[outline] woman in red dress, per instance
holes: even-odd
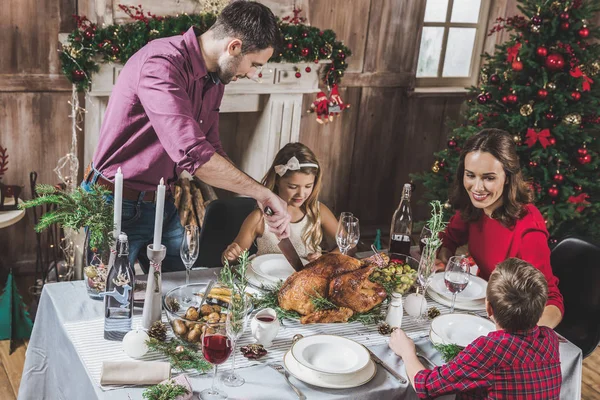
[[[450,202],[457,211],[450,221],[446,230],[442,235],[443,245],[438,258],[445,263],[455,252],[458,247],[468,243],[469,252],[479,267],[479,275],[487,280],[497,264],[511,257],[517,257],[530,263],[544,274],[548,282],[548,301],[538,324],[555,328],[560,322],[564,313],[563,298],[558,289],[558,280],[553,274],[550,262],[550,250],[547,243],[549,235],[541,212],[533,205],[533,193],[530,183],[524,182],[514,141],[507,132],[496,129],[486,129],[467,140],[461,154],[454,184],[450,194]]]

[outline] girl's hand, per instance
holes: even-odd
[[[416,354],[416,349],[413,341],[407,336],[403,330],[399,329],[396,329],[392,332],[389,343],[389,347],[399,356],[403,358],[411,354]]]
[[[222,259],[226,259],[229,261],[236,261],[243,251],[243,250],[237,243],[233,242],[226,249],[223,253],[222,255]]]
[[[307,255],[307,260],[310,262],[314,261],[320,257],[321,257],[322,254],[319,252],[317,253],[311,253]]]

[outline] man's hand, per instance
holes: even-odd
[[[237,260],[243,251],[243,250],[237,243],[233,242],[226,249],[223,253],[221,259],[226,259],[229,261],[233,261]]]
[[[319,251],[318,253],[311,253],[307,255],[307,260],[310,262],[317,260],[322,255]]]
[[[257,199],[260,208],[264,212],[267,206],[272,210],[273,214],[264,216],[270,231],[274,233],[280,239],[288,238],[290,235],[290,229],[289,224],[291,220],[291,217],[287,210],[287,204],[279,197],[269,190],[267,188],[265,192],[265,197],[261,199]]]
[[[416,355],[416,349],[413,341],[406,335],[404,331],[400,329],[397,329],[392,332],[391,337],[389,342],[389,346],[399,357],[406,358],[411,355]]]

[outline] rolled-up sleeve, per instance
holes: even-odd
[[[198,168],[208,161],[216,151],[213,145],[194,117],[191,99],[185,89],[187,84],[183,66],[177,65],[177,60],[167,55],[156,55],[147,59],[142,66],[137,91],[141,103],[159,140],[171,159],[176,163],[178,169],[185,170],[193,175]],[[220,146],[217,133],[217,141]]]
[[[445,230],[441,235],[443,246],[447,248],[454,254],[457,248],[467,243],[469,234],[469,227],[467,222],[462,219],[460,212],[456,212],[451,218],[448,225]]]

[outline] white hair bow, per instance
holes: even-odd
[[[300,163],[298,159],[294,156],[289,159],[289,161],[284,165],[276,165],[274,168],[276,173],[280,176],[285,175],[288,170],[293,171],[300,170],[301,167],[309,167],[318,168],[318,165],[314,163]]]

